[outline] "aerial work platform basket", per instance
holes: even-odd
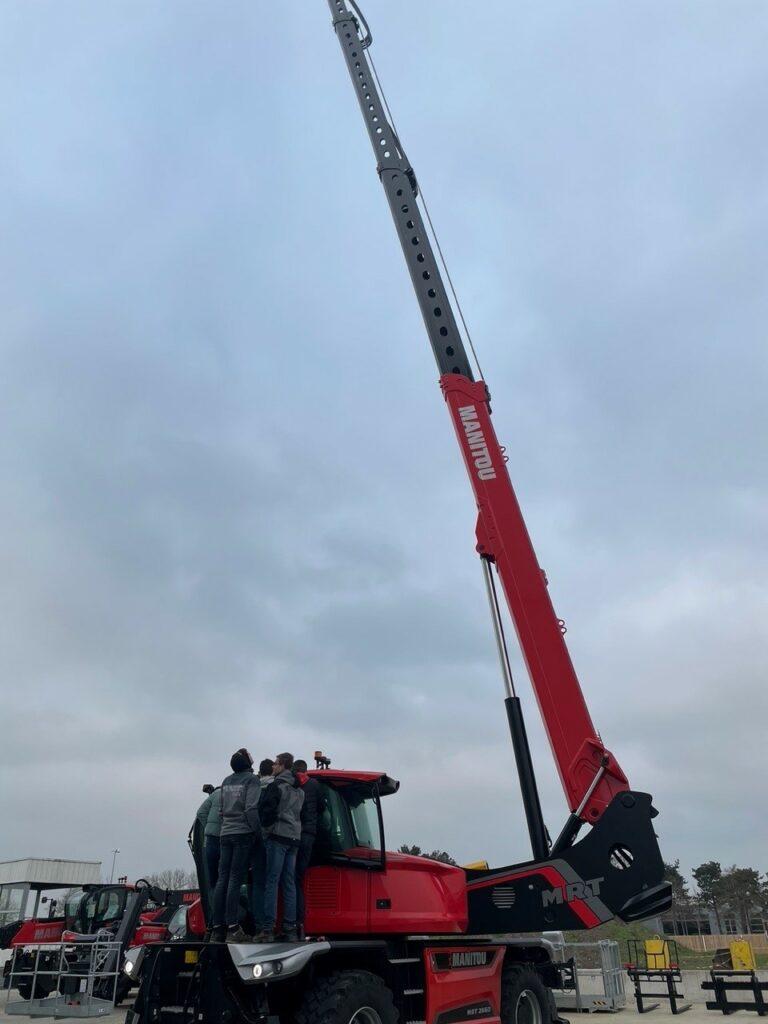
[[[110,934],[109,940],[98,935],[88,940],[42,944],[15,948],[10,967],[5,1012],[10,1015],[62,1018],[68,1017],[91,1018],[106,1016],[114,1011],[118,979],[121,968],[121,944]]]

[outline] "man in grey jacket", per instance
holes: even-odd
[[[246,877],[255,835],[260,831],[258,808],[260,789],[259,777],[253,774],[253,758],[245,748],[240,748],[232,757],[230,763],[233,773],[221,783],[221,819],[219,876],[214,895],[213,924],[212,941],[243,942],[249,938],[239,925],[240,907],[240,889]]]
[[[283,926],[280,938],[286,941],[297,941],[295,872],[297,851],[300,843],[301,829],[300,817],[304,796],[292,771],[293,757],[289,752],[276,755],[273,771],[273,783],[264,791],[264,798],[259,808],[266,851],[266,877],[264,903],[264,930],[256,937],[259,942],[274,942],[279,889],[283,893]]]

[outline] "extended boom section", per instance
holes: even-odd
[[[478,508],[477,549],[483,561],[506,688],[506,704],[533,853],[532,863],[468,875],[469,931],[538,930],[542,925],[557,928],[589,928],[616,915],[630,921],[663,911],[671,901],[671,887],[663,881],[663,865],[652,823],[655,813],[649,795],[630,791],[628,780],[612,753],[606,749],[592,721],[564,640],[565,627],[555,612],[507,471],[507,457],[492,426],[488,389],[482,380],[476,381],[420,210],[416,177],[384,106],[366,52],[371,34],[362,35],[355,0],[328,0],[333,23],[373,148],[380,177],[439,370],[441,383]],[[494,582],[494,570],[498,573],[571,813],[557,840],[551,844],[543,819],[518,699],[514,694]],[[580,842],[575,841],[584,822],[594,827]]]

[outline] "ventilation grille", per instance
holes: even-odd
[[[516,894],[514,887],[510,886],[497,886],[492,891],[491,898],[495,907],[502,910],[509,909],[515,904]]]
[[[339,905],[339,875],[330,875],[325,877],[315,878],[307,877],[306,902],[307,907],[318,910],[336,910]]]

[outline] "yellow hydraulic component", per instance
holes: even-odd
[[[463,868],[470,870],[488,870],[489,866],[488,862],[484,860],[473,862],[462,865]]]
[[[668,943],[663,939],[658,937],[644,941],[647,970],[659,970],[670,969],[671,963]]]
[[[756,969],[754,953],[750,942],[743,940],[737,940],[729,944],[732,967],[733,970],[743,970],[752,971]]]

